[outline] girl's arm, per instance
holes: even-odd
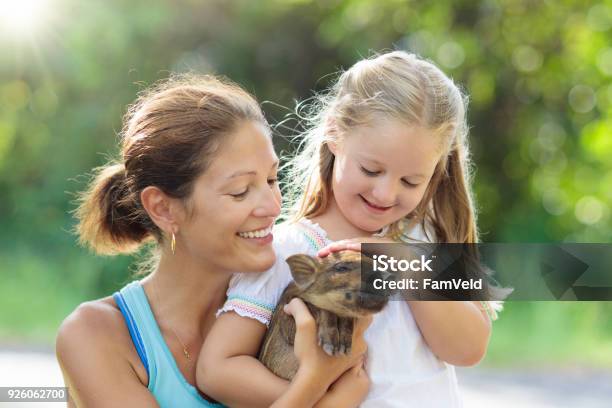
[[[407,301],[412,311],[413,316],[425,340],[432,351],[436,356],[447,363],[459,366],[471,366],[479,363],[486,353],[491,332],[491,320],[486,310],[482,306],[481,302],[463,301]],[[360,251],[360,243],[387,243],[394,242],[384,238],[365,237],[354,239],[338,241],[320,250],[318,254],[321,258],[333,252],[348,250]]]
[[[296,329],[295,352],[300,362],[300,369],[291,383],[276,376],[257,360],[256,356],[266,331],[266,326],[253,319],[240,316],[234,312],[223,313],[214,324],[205,341],[198,363],[196,375],[198,387],[214,398],[233,407],[270,407],[273,403],[276,408],[287,406],[312,406],[324,395],[331,383],[349,368],[353,366],[365,351],[365,343],[357,344],[353,353],[346,357],[328,357],[316,343],[316,324],[303,302],[294,299],[290,304],[288,311],[296,317]]]
[[[197,386],[208,395],[215,399],[233,407],[268,407],[282,395],[289,388],[289,382],[276,376],[256,359],[257,354],[266,331],[266,327],[259,322],[250,318],[243,317],[233,312],[226,312],[219,316],[207,336],[200,354],[197,365],[196,374]]]
[[[477,364],[483,358],[486,353],[491,332],[491,322],[486,312],[480,307],[480,302],[464,301],[407,301],[417,324],[425,340],[432,351],[436,356],[447,363],[459,366],[471,366]]]

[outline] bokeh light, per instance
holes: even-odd
[[[581,113],[586,113],[592,110],[595,106],[596,101],[595,94],[593,90],[590,86],[582,85],[575,85],[570,91],[568,96],[569,104],[576,112]]]
[[[512,56],[512,60],[514,65],[519,71],[527,73],[536,71],[540,68],[542,64],[543,58],[540,52],[533,47],[523,45],[525,46],[520,46],[515,49]]]
[[[596,198],[592,196],[585,196],[578,201],[575,208],[575,216],[581,223],[589,225],[595,224],[601,220],[605,210],[605,206],[601,201]]]
[[[465,57],[465,53],[463,47],[459,44],[450,40],[449,42],[446,42],[439,47],[437,55],[437,60],[445,67],[453,69],[459,67],[464,61]]]

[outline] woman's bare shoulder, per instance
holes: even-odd
[[[63,342],[68,342],[73,337],[80,337],[79,343],[83,343],[83,340],[88,339],[98,342],[112,340],[121,329],[125,329],[125,324],[121,313],[111,296],[100,299],[86,302],[79,305],[62,323],[58,332],[58,343]]]
[[[82,303],[65,319],[59,329],[56,344],[56,352],[66,385],[69,389],[76,406],[98,406],[103,401],[105,406],[157,406],[154,397],[147,388],[148,382],[148,375],[135,350],[122,315],[111,296],[101,299]]]
[[[103,363],[113,361],[117,363],[126,362],[138,373],[138,377],[142,380],[146,379],[146,373],[132,344],[131,338],[123,317],[113,298],[109,296],[101,299],[85,302],[81,304],[64,320],[59,329],[56,341],[56,349],[57,357],[64,369],[69,369],[74,364],[83,364],[85,359],[92,364]]]

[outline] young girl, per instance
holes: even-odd
[[[274,376],[254,359],[279,296],[291,279],[289,268],[284,259],[295,253],[314,254],[335,241],[378,234],[397,240],[452,242],[476,242],[478,238],[470,187],[465,100],[457,86],[434,65],[412,54],[396,51],[358,62],[341,76],[329,93],[320,99],[313,126],[305,134],[305,148],[289,163],[287,177],[291,184],[289,195],[292,219],[275,230],[276,265],[263,274],[237,274],[232,278],[226,302],[204,345],[197,371],[198,385],[215,398],[225,402],[240,388],[248,388],[253,407],[271,403],[258,389],[257,385],[273,381]],[[362,407],[461,407],[453,365],[475,365],[485,355],[495,310],[489,304],[476,302],[391,302],[377,315],[365,333],[368,348],[367,369],[373,385]],[[253,382],[240,382],[237,372],[249,366]],[[344,400],[335,406],[356,406],[361,402]],[[285,383],[276,392],[283,392]]]

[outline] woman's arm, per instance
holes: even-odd
[[[355,407],[363,400],[361,399],[355,404],[348,404],[338,401],[338,397],[346,396],[347,386],[341,387],[340,394],[327,391],[329,384],[321,378],[322,368],[333,370],[333,366],[327,367],[317,367],[316,361],[320,360],[321,351],[316,342],[316,323],[303,302],[298,299],[293,299],[285,308],[285,312],[294,316],[296,324],[296,334],[294,344],[294,353],[300,362],[300,366],[297,373],[286,392],[273,404],[271,408],[297,407],[309,407],[313,405],[317,408],[330,408]],[[356,382],[346,378],[348,373],[355,370],[350,369],[336,381],[354,387]],[[314,403],[322,396],[318,403]],[[360,360],[359,365],[364,364]],[[329,356],[324,359],[329,360]]]
[[[128,331],[120,326],[123,322],[119,313],[109,305],[101,302],[89,302],[78,307],[62,324],[59,330],[56,342],[56,353],[69,393],[69,407],[114,407],[119,406],[142,407],[158,407],[157,401],[141,381],[126,355],[125,348],[119,344],[121,329]]]
[[[432,351],[436,356],[447,363],[459,366],[471,366],[476,364],[483,358],[486,353],[491,332],[491,323],[487,314],[480,306],[479,302],[465,301],[407,301],[417,324],[425,340]]]
[[[365,370],[363,361],[359,363],[349,370],[348,370],[335,382],[331,386],[325,395],[315,406],[315,408],[357,408],[365,399],[369,390],[371,382]]]
[[[240,316],[233,312],[224,313],[217,320],[208,335],[199,358],[196,375],[198,386],[213,398],[233,407],[268,407],[272,405],[276,407],[312,406],[324,395],[331,383],[349,368],[355,364],[365,351],[365,342],[356,342],[352,355],[344,357],[331,357],[324,353],[318,345],[316,338],[316,324],[304,303],[294,298],[286,310],[296,318],[296,335],[294,350],[300,363],[300,369],[291,383],[276,376],[255,358],[266,331],[264,325],[250,318]],[[359,329],[361,335],[367,325]]]

